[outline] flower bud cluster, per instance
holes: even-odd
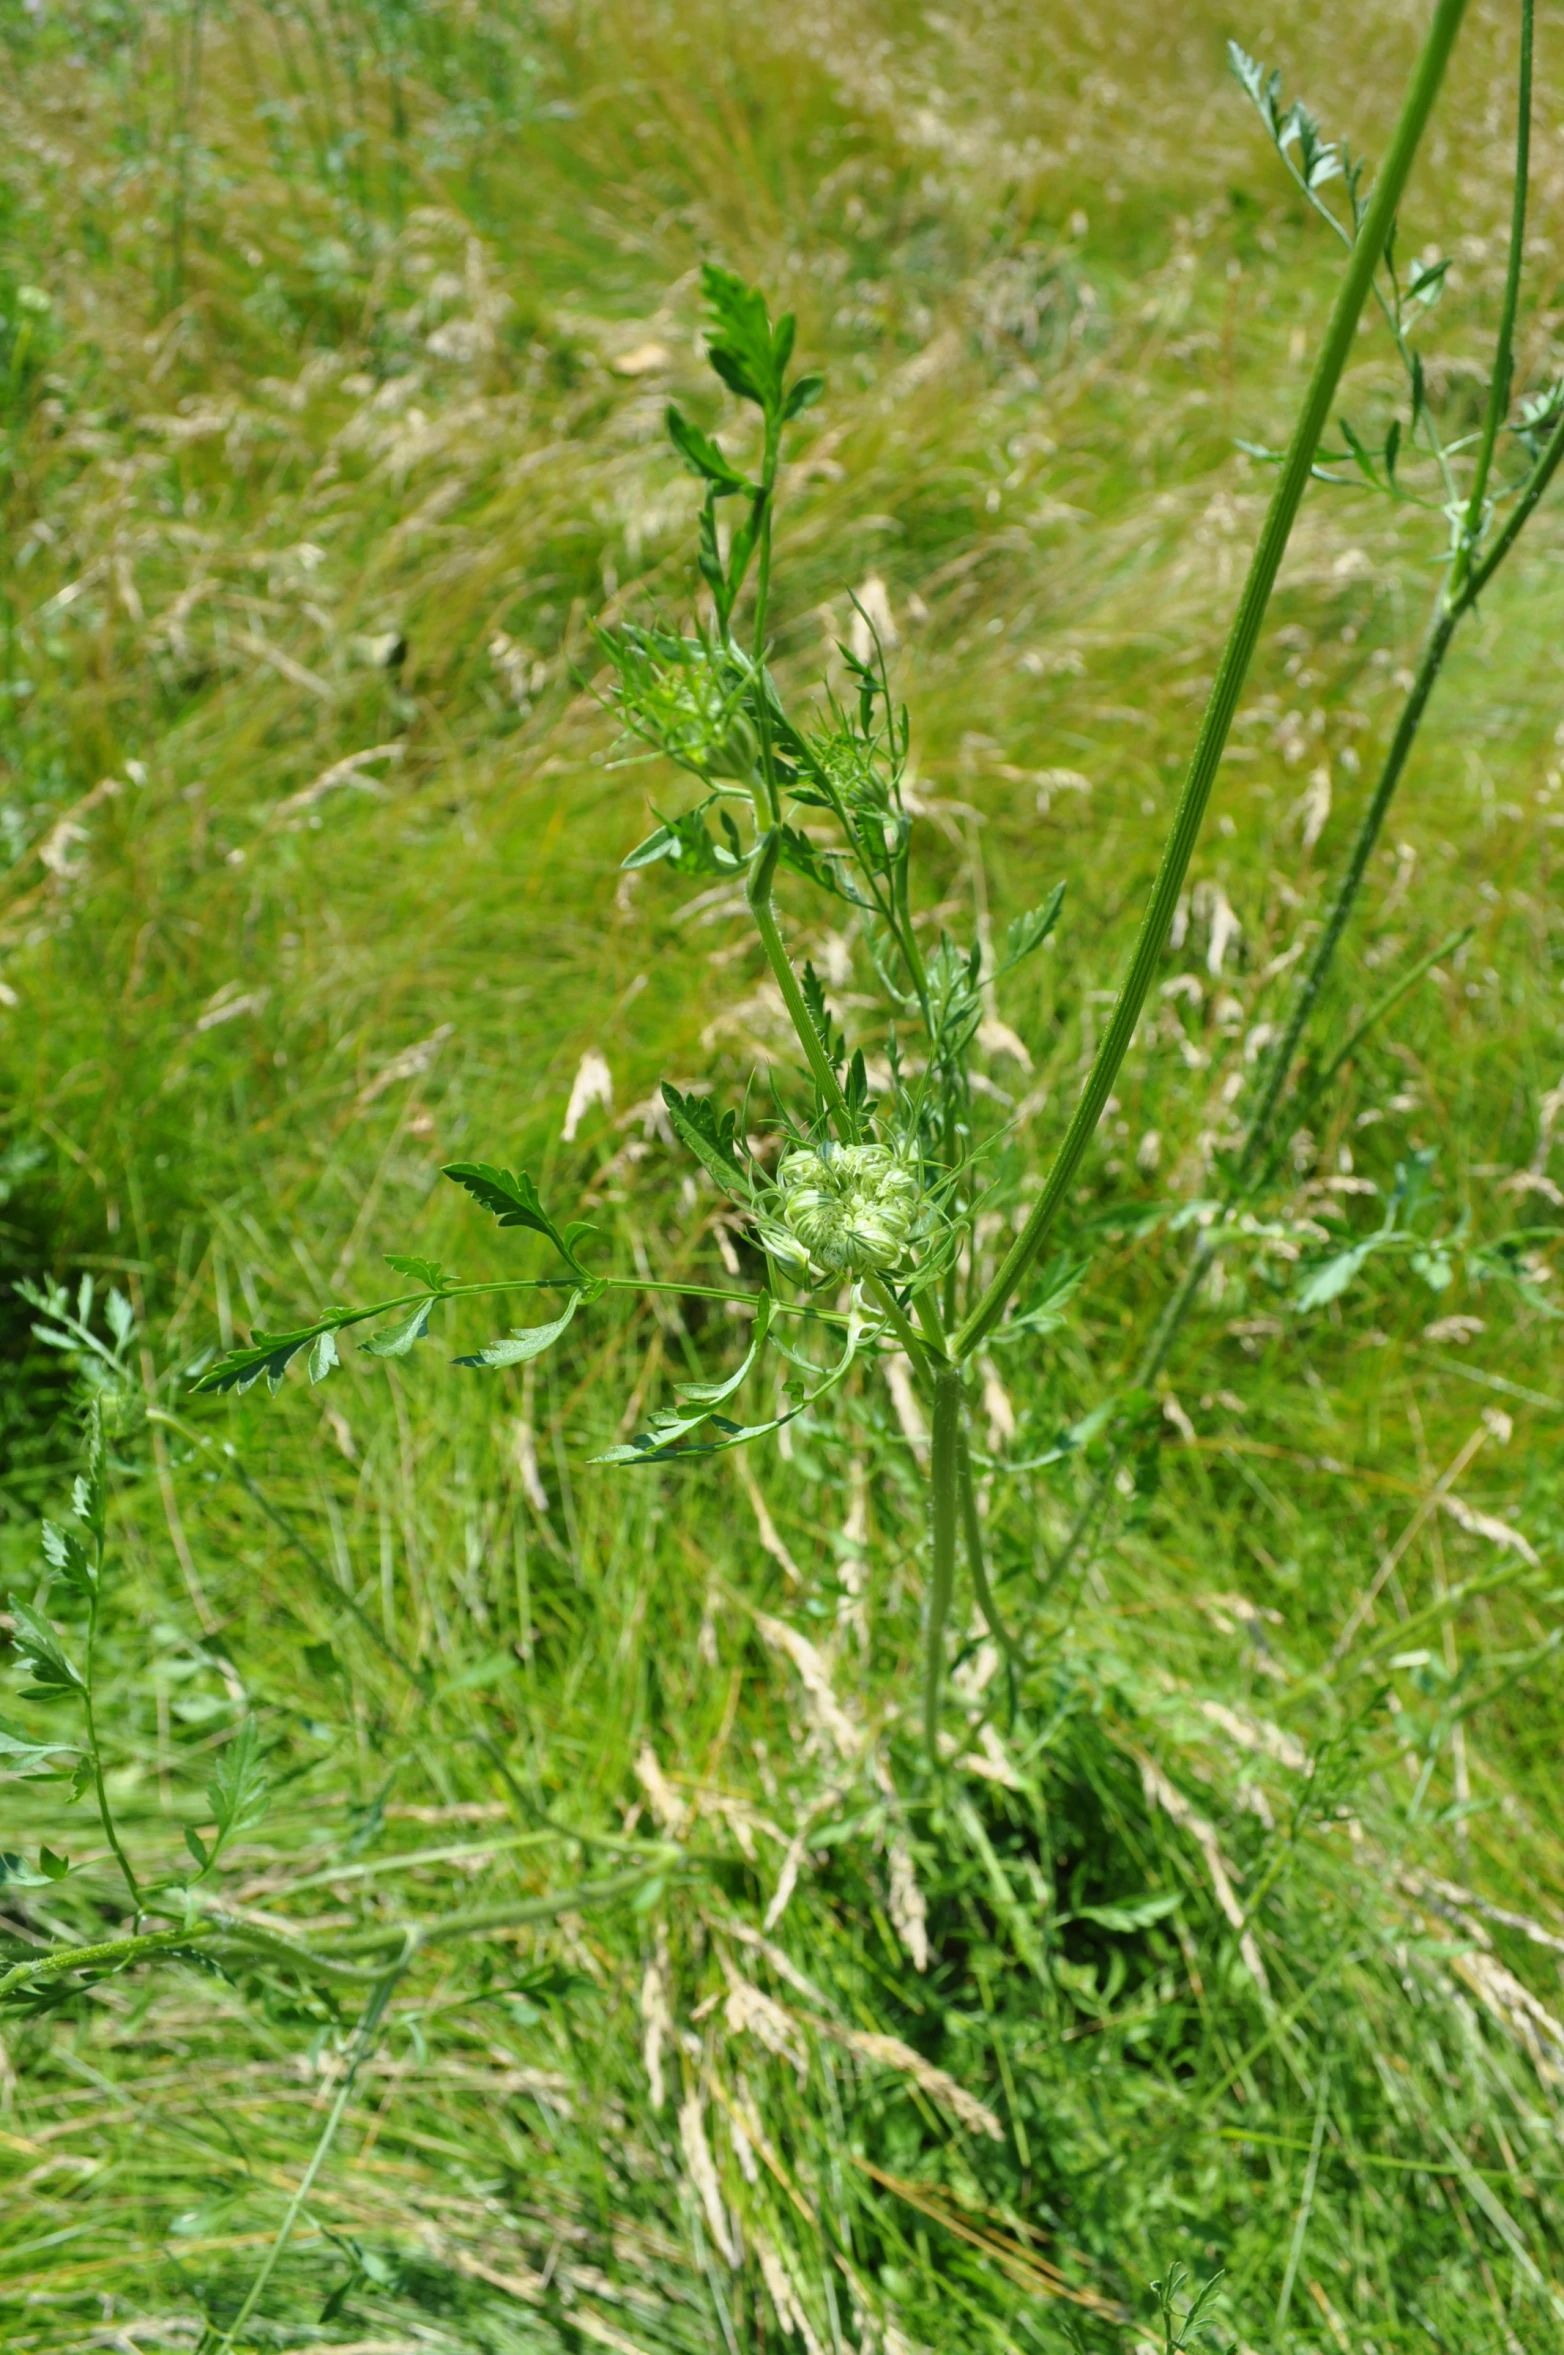
[[[778,1216],[761,1221],[763,1239],[776,1258],[802,1272],[807,1266],[821,1272],[862,1274],[890,1270],[903,1258],[917,1229],[921,1190],[915,1165],[903,1151],[879,1144],[840,1145],[827,1140],[818,1146],[796,1148],[785,1155],[778,1168],[774,1204]]]

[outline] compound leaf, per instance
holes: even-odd
[[[526,1362],[540,1355],[558,1340],[572,1320],[583,1295],[577,1291],[572,1293],[564,1313],[553,1322],[534,1328],[513,1329],[507,1337],[493,1343],[480,1352],[458,1358],[454,1362],[460,1365],[482,1367],[503,1367]],[[570,1233],[591,1231],[571,1229]]]
[[[817,373],[810,373],[800,377],[789,391],[783,413],[785,419],[790,420],[822,399],[825,389],[825,377]]]
[[[63,1649],[49,1622],[13,1592],[7,1599],[14,1623],[13,1646],[36,1681],[26,1697],[42,1700],[60,1700],[86,1690],[81,1675]]]
[[[46,1521],[42,1524],[41,1539],[44,1554],[51,1567],[76,1594],[88,1599],[95,1592],[98,1581],[97,1564],[73,1531],[60,1529]]]
[[[723,1191],[747,1201],[750,1187],[737,1150],[738,1116],[732,1109],[718,1113],[708,1098],[683,1094],[665,1081],[660,1092],[675,1131]]]
[[[443,1281],[443,1266],[420,1256],[397,1253],[385,1255],[385,1262],[393,1271],[425,1286],[432,1292],[441,1291]]]
[[[778,363],[778,351],[790,349],[790,336],[784,340],[780,326],[774,338],[765,298],[733,273],[708,262],[702,269],[703,290],[711,313],[707,353],[711,366],[732,392],[765,408],[775,407],[780,400],[782,367]]]
[[[458,1163],[445,1166],[443,1174],[464,1188],[505,1227],[522,1227],[538,1233],[550,1241],[570,1266],[578,1266],[567,1234],[562,1234],[543,1207],[531,1176],[482,1163]]]
[[[712,485],[719,497],[753,491],[754,487],[728,460],[715,441],[685,418],[676,406],[670,405],[666,413],[666,425],[671,443],[692,472]]]
[[[1056,927],[1062,908],[1066,886],[1061,882],[1042,905],[1013,919],[1007,927],[1004,958],[998,970],[1002,973],[1010,971],[1043,944]]]
[[[228,1352],[191,1385],[194,1393],[214,1392],[244,1394],[264,1377],[274,1394],[294,1358],[329,1327],[318,1324],[287,1334],[271,1334],[257,1330],[250,1343]]]
[[[1383,1239],[1377,1234],[1328,1259],[1318,1263],[1308,1270],[1297,1296],[1296,1306],[1300,1312],[1306,1313],[1329,1304],[1346,1290]]]
[[[75,1755],[75,1744],[36,1739],[0,1716],[0,1763],[13,1772],[45,1767],[49,1759],[63,1755]]]
[[[254,1718],[248,1716],[220,1756],[206,1793],[218,1834],[213,1854],[229,1840],[253,1828],[263,1819],[268,1803],[268,1788],[261,1764],[258,1727]]]
[[[364,1353],[382,1359],[400,1358],[409,1354],[416,1342],[427,1336],[429,1315],[435,1300],[432,1296],[423,1300],[406,1316],[362,1342],[360,1346]]]

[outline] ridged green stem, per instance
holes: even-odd
[[[1044,1245],[1073,1182],[1133,1036],[1175,909],[1286,544],[1307,484],[1347,357],[1464,13],[1466,0],[1438,0],[1385,162],[1374,185],[1228,636],[1170,833],[1122,987],[1080,1100],[1033,1211],[992,1282],[955,1337],[954,1354],[966,1358],[993,1328]]]
[[[931,1565],[927,1618],[924,1705],[925,1740],[931,1760],[937,1759],[937,1737],[944,1650],[944,1632],[954,1585],[957,1539],[961,1406],[960,1377],[955,1368],[943,1362],[934,1367],[929,1491],[930,1495]]]

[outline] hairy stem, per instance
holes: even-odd
[[[382,1976],[386,1965],[355,1964],[353,1956],[373,1956],[389,1948],[421,1952],[425,1947],[555,1919],[563,1912],[580,1911],[626,1898],[668,1869],[666,1858],[599,1879],[580,1882],[546,1896],[448,1914],[430,1920],[386,1924],[339,1939],[329,1951],[303,1944],[280,1932],[219,1910],[205,1892],[176,1892],[182,1917],[190,1904],[203,1909],[171,1929],[81,1945],[47,1948],[0,1973],[0,1999],[24,1984],[49,1981],[76,1971],[116,1970],[201,1941],[234,1958],[249,1950],[289,1964],[303,1974],[362,1981]],[[174,1910],[154,1903],[153,1912]]]
[[[1465,0],[1439,0],[1384,165],[1375,183],[1338,295],[1221,659],[1173,824],[1120,993],[1085,1087],[1036,1205],[986,1292],[955,1337],[956,1355],[966,1357],[992,1329],[1042,1248],[1066,1199],[1134,1033],[1202,822],[1265,612],[1357,326],[1464,13]]]
[[[953,1591],[957,1540],[961,1405],[960,1378],[955,1368],[945,1363],[935,1366],[930,1462],[931,1569],[927,1618],[924,1704],[925,1740],[931,1760],[937,1758],[937,1739],[944,1647],[944,1631]]]

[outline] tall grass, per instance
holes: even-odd
[[[662,453],[664,401],[699,385],[692,269],[715,249],[799,311],[830,409],[791,486],[785,658],[847,633],[846,587],[880,582],[916,715],[919,785],[962,922],[998,926],[1064,873],[1073,956],[1049,952],[986,1072],[1040,1163],[1093,1050],[1266,479],[1233,438],[1273,441],[1330,295],[1328,259],[1220,72],[1223,19],[821,11],[769,31],[721,10],[15,13],[5,263],[36,325],[8,391],[3,982],[5,1250],[17,1274],[84,1268],[135,1301],[136,1380],[185,1368],[214,1331],[285,1325],[416,1245],[479,1275],[507,1271],[433,1191],[438,1164],[503,1140],[579,1194],[625,1260],[672,1277],[712,1269],[708,1206],[642,1108],[661,1076],[724,1079],[776,1044],[739,910],[612,867],[641,829],[577,676],[604,596],[684,595],[692,495]],[[1148,1479],[1085,1584],[1035,1608],[1055,1665],[1008,1745],[985,1714],[1000,1684],[978,1628],[954,1677],[973,1732],[946,1770],[922,1764],[912,1697],[920,1642],[919,1443],[877,1380],[845,1490],[806,1429],[789,1458],[732,1471],[652,1473],[627,1493],[582,1460],[652,1403],[687,1336],[649,1307],[622,1311],[559,1371],[476,1396],[468,1377],[345,1372],[350,1388],[150,1426],[115,1471],[116,1601],[103,1636],[120,1764],[110,1782],[135,1861],[209,1826],[203,1788],[248,1699],[267,1747],[272,1813],[232,1849],[225,1893],[320,1937],[492,1908],[639,1873],[641,1904],[582,1907],[483,1947],[435,1945],[403,1988],[248,2326],[252,2344],[1132,2346],[1155,2335],[1148,2283],[1225,2268],[1215,2310],[1254,2349],[1558,2344],[1557,1484],[1547,1236],[1519,1294],[1460,1266],[1438,1296],[1386,1260],[1340,1308],[1302,1317],[1292,1280],[1243,1267],[1200,1295],[1169,1368],[1156,1492]],[[1129,1371],[1186,1246],[1156,1208],[1202,1191],[1402,693],[1425,601],[1425,544],[1404,511],[1312,492],[1154,1015],[1129,1055],[1070,1237],[1093,1266],[1071,1322],[1038,1360],[996,1358],[985,1452],[1026,1464]],[[1349,938],[1322,1034],[1353,1020],[1451,932],[1477,927],[1364,1042],[1317,1120],[1295,1207],[1369,1217],[1348,1188],[1437,1146],[1437,1182],[1476,1240],[1551,1227],[1558,1056],[1556,526],[1540,519],[1446,679]],[[10,2017],[3,2149],[14,2181],[0,2227],[8,2345],[191,2344],[241,2307],[302,2179],[352,2050],[346,1999],[283,1974],[106,1981]],[[1409,216],[1454,251],[1447,393],[1504,271],[1514,25],[1480,13]],[[11,1893],[12,1952],[118,1918],[62,1791],[8,1782],[4,1848],[77,1868]],[[1335,51],[1301,13],[1271,51],[1326,115],[1376,153],[1413,28],[1373,13]],[[60,1511],[77,1437],[49,1418],[19,1305],[0,1544],[8,1587],[36,1578],[35,1512]],[[987,1528],[1008,1607],[1056,1551],[1093,1475],[1080,1450],[1001,1486]],[[606,1055],[615,1102],[560,1136],[573,1075]],[[1551,127],[1539,132],[1532,236],[1559,233]],[[1522,363],[1556,368],[1546,315],[1523,317]],[[1365,337],[1354,414],[1393,394]],[[1385,1567],[1376,1613],[1332,1659],[1358,1597]]]

